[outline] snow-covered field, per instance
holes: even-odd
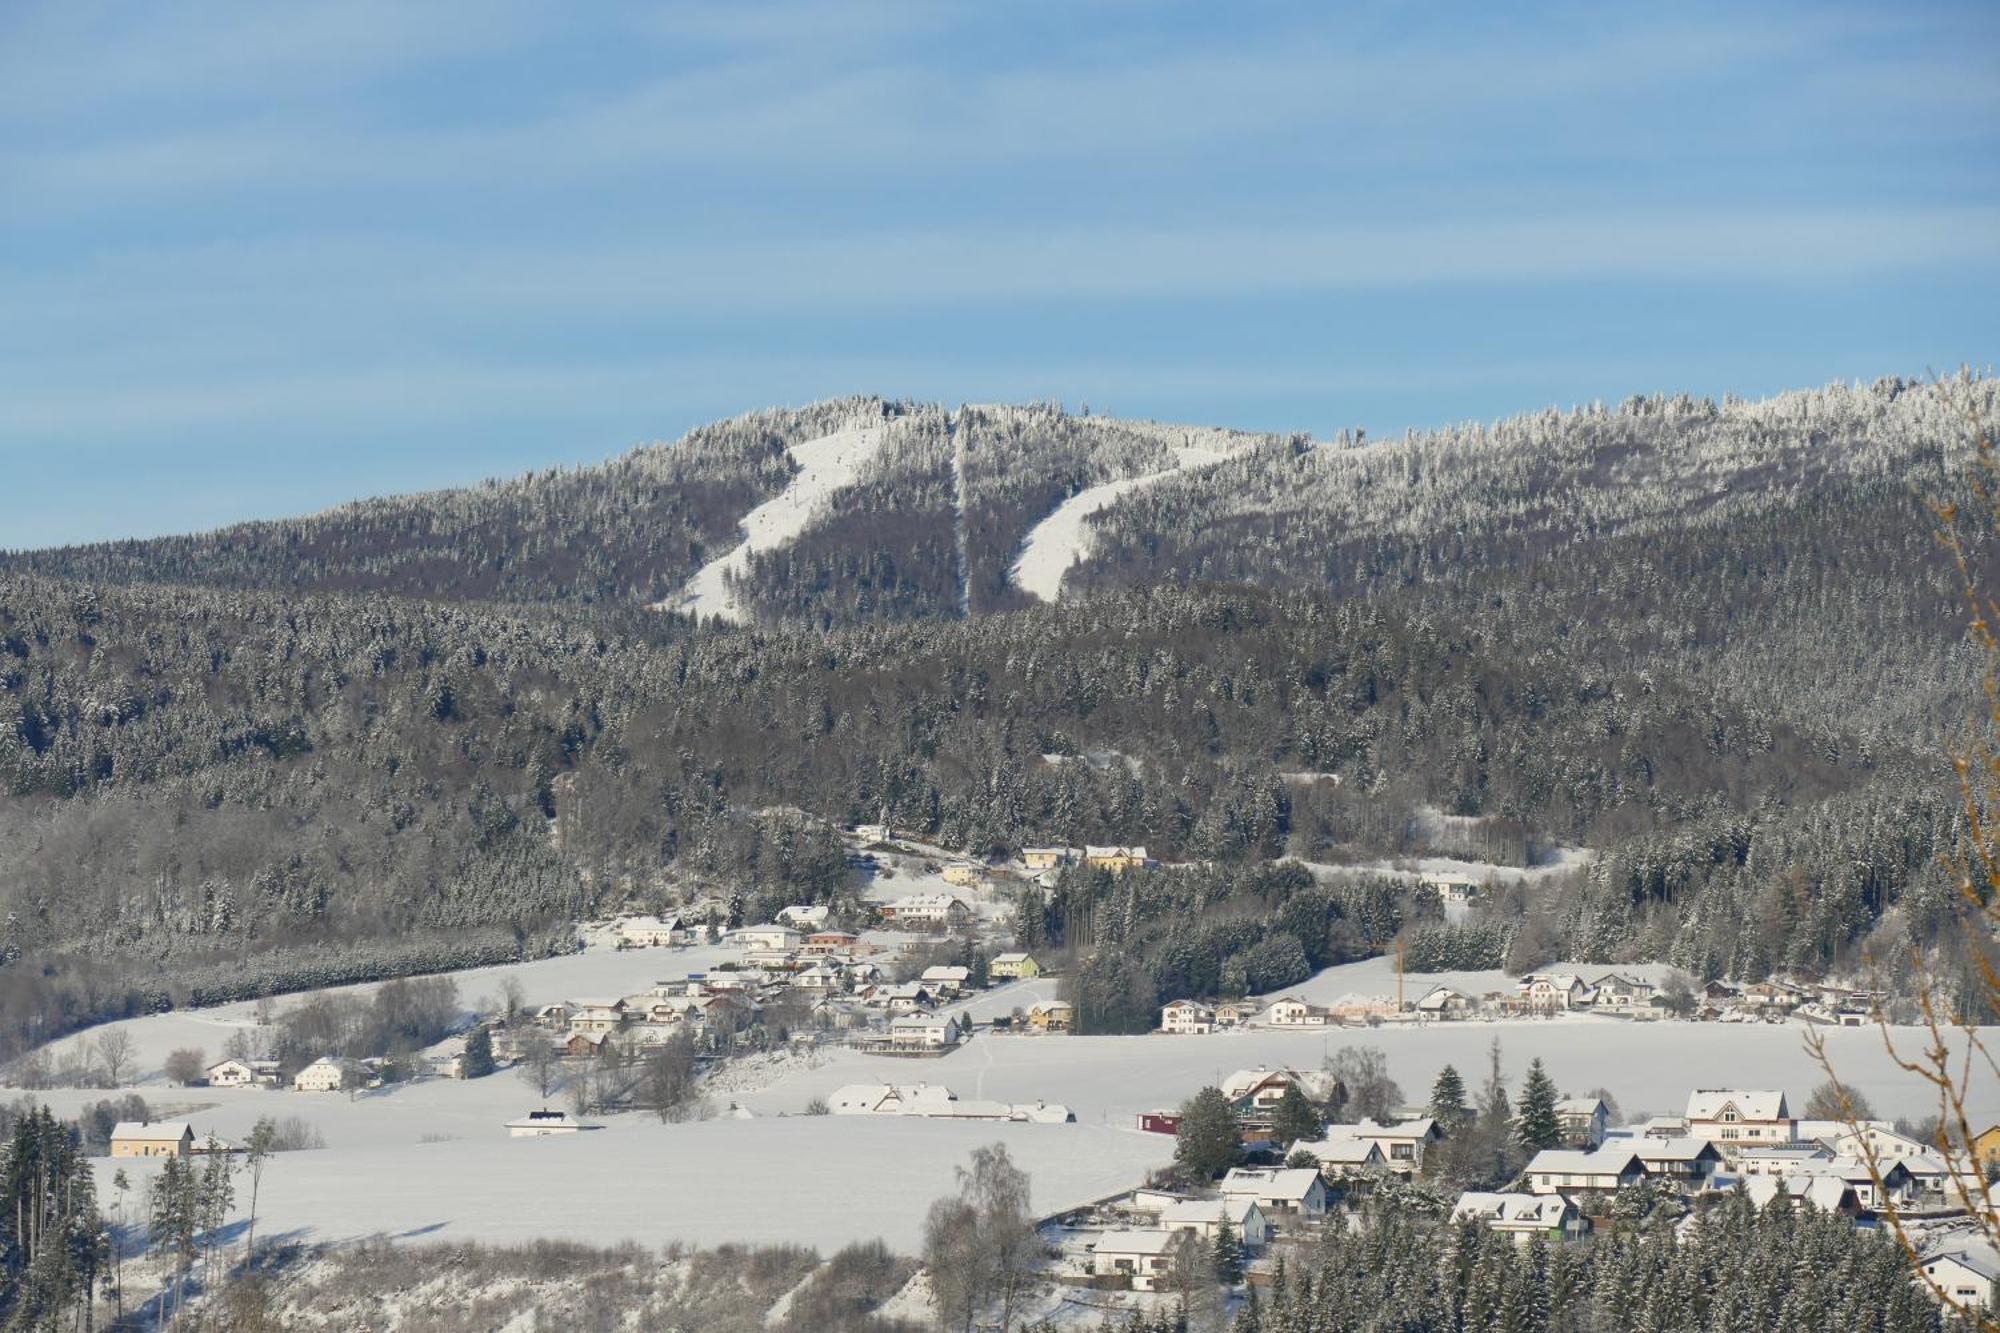
[[[726,576],[746,573],[751,555],[785,546],[804,530],[822,501],[853,483],[861,467],[874,455],[884,435],[882,426],[851,428],[790,447],[788,452],[801,469],[782,493],[752,510],[740,523],[746,539],[725,555],[708,563],[687,583],[678,596],[658,604],[662,608],[742,622],[747,616],[728,589]]]
[[[1231,455],[1227,449],[1195,445],[1175,446],[1176,465],[1144,476],[1123,478],[1086,488],[1057,506],[1030,531],[1010,575],[1018,587],[1045,602],[1058,600],[1063,580],[1071,566],[1089,554],[1095,533],[1088,520],[1132,491],[1187,471],[1217,463]]]

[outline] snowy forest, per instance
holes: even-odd
[[[1669,960],[1698,978],[1854,970],[1871,954],[1891,988],[1906,945],[1953,951],[1959,803],[1946,749],[1978,686],[1929,501],[1959,494],[1976,429],[1996,416],[1995,381],[1967,377],[1814,390],[1759,403],[1648,399],[1380,443],[1227,436],[1222,462],[1167,475],[1173,450],[1201,433],[1035,407],[959,409],[860,398],[739,418],[604,464],[196,536],[0,556],[0,1057],[86,1022],[161,1006],[467,965],[570,947],[570,922],[628,903],[658,906],[701,891],[759,908],[851,894],[836,824],[883,819],[975,854],[1052,842],[1144,842],[1166,866],[1119,877],[1072,874],[1021,914],[1030,943],[1106,949],[1107,994],[1268,980],[1405,941],[1438,964]],[[787,485],[787,446],[859,421],[880,424],[884,442],[859,476],[741,581],[757,623],[735,628],[650,609],[733,543],[737,518]],[[1493,896],[1452,929],[1416,894],[1323,885],[1285,859],[1335,866],[1436,850],[1440,819],[1492,832],[1518,864],[1585,847],[1575,868]],[[1096,540],[1054,604],[1024,594],[1007,572],[1038,518],[1085,486],[1150,475],[1095,518]]]

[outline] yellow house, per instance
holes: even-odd
[[[2000,1164],[2000,1125],[1995,1125],[1978,1134],[1973,1141],[1973,1151],[1975,1156],[1981,1163],[1989,1165]]]
[[[1151,863],[1147,850],[1144,846],[1086,846],[1084,860],[1087,867],[1104,869],[1118,874],[1132,868],[1143,868]]]
[[[998,979],[1032,979],[1041,975],[1044,969],[1030,954],[1023,952],[1008,952],[995,955],[989,966],[989,976]]]
[[[1026,869],[1033,871],[1057,869],[1078,859],[1078,850],[1065,846],[1023,847],[1022,860]]]
[[[187,1156],[192,1152],[195,1137],[188,1122],[119,1122],[114,1128],[110,1137],[110,1156],[117,1158]]]
[[[981,883],[985,877],[985,867],[969,862],[954,862],[943,868],[942,877],[945,882],[957,887],[970,887]]]
[[[1027,1023],[1034,1030],[1051,1033],[1067,1033],[1071,1028],[1073,1009],[1069,1002],[1057,1000],[1036,1004],[1027,1011]]]

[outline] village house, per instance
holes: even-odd
[[[791,982],[793,986],[803,990],[828,993],[844,991],[846,987],[846,970],[833,962],[823,961],[805,968],[794,975]]]
[[[614,1034],[601,1031],[579,1031],[569,1035],[562,1045],[562,1051],[565,1056],[577,1058],[588,1058],[596,1055],[605,1047],[614,1043]]]
[[[884,920],[905,928],[942,931],[958,929],[971,921],[971,911],[964,902],[948,894],[931,893],[914,895],[880,906],[879,913]]]
[[[1747,1178],[1763,1176],[1781,1177],[1806,1172],[1812,1163],[1829,1163],[1835,1155],[1826,1146],[1817,1142],[1804,1142],[1740,1148],[1734,1153],[1731,1164],[1734,1174]]]
[[[890,1025],[891,1048],[902,1050],[944,1050],[958,1045],[963,1036],[955,1018],[948,1016],[924,1015],[911,1015],[893,1019]]]
[[[1556,1102],[1556,1114],[1566,1144],[1572,1148],[1591,1149],[1603,1143],[1609,1124],[1609,1109],[1600,1097],[1567,1098]]]
[[[1714,1141],[1726,1156],[1732,1156],[1739,1147],[1788,1143],[1794,1140],[1794,1123],[1782,1091],[1754,1090],[1699,1089],[1691,1094],[1685,1115],[1689,1134]]]
[[[274,1088],[278,1086],[282,1077],[279,1062],[272,1060],[245,1060],[230,1058],[208,1066],[205,1072],[207,1083],[213,1087],[253,1087]]]
[[[1749,1199],[1758,1209],[1764,1208],[1782,1191],[1796,1203],[1810,1203],[1824,1213],[1840,1213],[1854,1218],[1861,1212],[1861,1206],[1853,1189],[1837,1177],[1830,1175],[1794,1175],[1784,1177],[1762,1176],[1742,1182]]]
[[[787,906],[776,913],[776,921],[780,924],[789,926],[803,933],[808,933],[824,929],[830,917],[830,908],[824,904],[807,905],[797,904]]]
[[[690,934],[682,925],[679,916],[665,916],[642,915],[623,918],[618,923],[620,946],[637,948],[677,946],[687,942]]]
[[[1291,1152],[1308,1152],[1318,1161],[1320,1173],[1330,1181],[1379,1174],[1388,1169],[1388,1161],[1378,1143],[1350,1134],[1336,1133],[1318,1141],[1299,1141],[1291,1146]]]
[[[1477,898],[1482,887],[1481,882],[1467,875],[1444,873],[1433,873],[1425,876],[1417,882],[1438,892],[1441,903],[1453,906],[1467,906]]]
[[[2000,1308],[2000,1257],[1983,1246],[1964,1246],[1931,1255],[1921,1260],[1922,1271],[1934,1287],[1926,1286],[1925,1290],[1936,1296],[1940,1290],[1945,1297],[1963,1306],[1991,1311]]]
[[[1532,1194],[1468,1191],[1460,1195],[1451,1215],[1451,1221],[1478,1220],[1494,1231],[1511,1235],[1521,1244],[1528,1244],[1537,1234],[1551,1241],[1574,1239],[1582,1235],[1588,1226],[1575,1205],[1559,1194]]]
[[[1983,1163],[2000,1167],[2000,1124],[1996,1124],[1975,1136],[1972,1142],[1972,1153]]]
[[[1214,1007],[1215,1024],[1218,1028],[1240,1026],[1256,1017],[1259,1007],[1256,1003],[1248,1000],[1218,1002]]]
[[[577,1000],[571,1004],[568,1019],[569,1030],[573,1033],[596,1033],[617,1031],[626,1022],[626,1002],[623,998]]]
[[[893,1015],[903,1015],[927,1011],[935,1007],[937,997],[921,982],[913,981],[874,988],[866,1002],[870,1007],[885,1008]]]
[[[1593,994],[1592,1007],[1610,1010],[1621,1010],[1648,1004],[1657,992],[1657,988],[1649,982],[1614,972],[1599,976],[1591,987]]]
[[[787,954],[798,950],[804,938],[800,931],[789,926],[774,924],[767,924],[740,928],[729,932],[725,942],[743,951],[769,951]]]
[[[1135,868],[1144,868],[1152,863],[1145,846],[1086,846],[1084,850],[1084,863],[1089,868],[1106,870],[1116,874]]]
[[[997,954],[989,965],[989,976],[995,979],[1025,980],[1041,976],[1043,969],[1039,962],[1028,953],[1019,951],[1011,951]]]
[[[1583,1192],[1609,1193],[1636,1185],[1645,1175],[1643,1161],[1630,1145],[1615,1144],[1587,1152],[1572,1150],[1543,1150],[1529,1163],[1526,1173],[1531,1191],[1537,1194],[1549,1194]]]
[[[885,823],[864,823],[853,826],[852,832],[856,839],[864,844],[887,843],[893,839],[890,827]]]
[[[1030,871],[1054,870],[1076,862],[1081,856],[1079,849],[1064,846],[1022,847],[1021,857],[1024,867]]]
[[[312,1093],[342,1091],[359,1084],[364,1075],[362,1069],[353,1061],[327,1056],[314,1061],[303,1069],[294,1077],[293,1086],[296,1091]]]
[[[1613,1141],[1613,1146],[1622,1147],[1628,1146],[1637,1154],[1648,1177],[1666,1180],[1687,1191],[1698,1191],[1722,1164],[1721,1153],[1707,1140],[1684,1136],[1665,1139],[1643,1137]]]
[[[1369,1141],[1379,1147],[1390,1169],[1405,1174],[1421,1170],[1426,1151],[1445,1136],[1436,1121],[1428,1117],[1420,1117],[1385,1126],[1366,1117],[1353,1126],[1331,1125],[1326,1128],[1330,1136],[1343,1133]]]
[[[1169,1203],[1159,1211],[1159,1226],[1169,1230],[1186,1230],[1201,1239],[1212,1241],[1226,1218],[1245,1250],[1261,1250],[1270,1240],[1269,1224],[1261,1208],[1254,1198],[1244,1195],[1205,1200],[1179,1199]]]
[[[1787,1012],[1806,1002],[1810,997],[1804,989],[1783,980],[1771,979],[1746,985],[1740,995],[1740,1004],[1747,1009],[1760,1009]]]
[[[1162,1008],[1161,1031],[1168,1034],[1181,1035],[1194,1035],[1210,1033],[1214,1030],[1214,1014],[1212,1009],[1195,1001],[1182,999],[1170,1003]]]
[[[1530,974],[1519,981],[1517,989],[1521,1005],[1533,1012],[1555,1012],[1584,1007],[1591,1003],[1592,989],[1579,977],[1564,973]]]
[[[1319,1170],[1308,1168],[1256,1168],[1237,1167],[1229,1170],[1220,1183],[1220,1190],[1226,1198],[1249,1198],[1270,1218],[1318,1219],[1325,1215],[1331,1197]]]
[[[538,1109],[530,1112],[524,1117],[506,1122],[506,1126],[512,1138],[563,1136],[580,1132],[585,1126],[566,1112],[558,1109]]]
[[[183,1121],[164,1121],[160,1122],[118,1122],[110,1134],[109,1155],[114,1158],[188,1156],[194,1149],[195,1138],[191,1125]]]
[[[1154,1291],[1169,1285],[1184,1253],[1196,1244],[1193,1235],[1187,1230],[1142,1229],[1105,1232],[1096,1242],[1091,1252],[1091,1273],[1099,1277],[1125,1277],[1134,1291]]]
[[[1302,1093],[1306,1091],[1297,1072],[1287,1068],[1273,1069],[1260,1066],[1254,1068],[1234,1071],[1217,1086],[1238,1117],[1269,1117],[1288,1087],[1299,1086]]]
[[[1323,1026],[1327,1021],[1326,1012],[1296,996],[1286,996],[1272,1003],[1265,1012],[1265,1021],[1272,1026]]]
[[[925,969],[920,978],[922,983],[941,997],[955,997],[967,988],[971,975],[971,968],[960,965],[935,965]]]
[[[800,950],[804,955],[821,956],[848,951],[858,943],[859,936],[849,932],[836,930],[816,930],[805,938]]]
[[[1478,1001],[1473,997],[1450,987],[1441,985],[1432,988],[1415,1002],[1415,1011],[1420,1014],[1441,1019],[1460,1018],[1470,1015],[1478,1009]]]
[[[946,865],[940,874],[945,883],[958,887],[973,887],[982,883],[986,875],[986,867],[967,861],[955,861]]]
[[[1068,1001],[1054,1000],[1035,1004],[1027,1010],[1027,1026],[1034,1031],[1044,1033],[1066,1033],[1071,1030],[1073,1019],[1073,1007]]]

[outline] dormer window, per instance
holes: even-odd
[[[1739,1118],[1737,1112],[1732,1109],[1727,1109],[1722,1113],[1721,1120],[1725,1123],[1735,1123]]]

